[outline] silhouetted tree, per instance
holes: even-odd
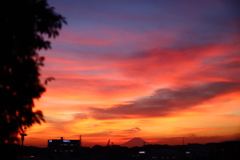
[[[19,133],[23,131],[25,127],[29,127],[36,123],[40,123],[44,120],[42,112],[33,110],[34,104],[34,99],[38,99],[45,90],[44,86],[40,81],[40,74],[39,70],[43,63],[44,57],[38,55],[38,51],[42,49],[51,49],[50,42],[45,39],[54,38],[59,34],[62,24],[66,23],[65,18],[55,12],[53,7],[49,6],[46,0],[8,0],[1,4],[1,10],[0,43],[1,47],[0,54],[0,99],[0,144],[16,141]]]

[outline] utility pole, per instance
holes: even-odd
[[[184,138],[186,137],[183,137],[183,146],[184,144]]]
[[[27,136],[26,132],[24,131],[28,128],[25,127],[23,131],[24,132],[20,134],[21,136],[21,146],[25,145],[24,144],[24,137]]]
[[[24,130],[23,130],[21,134],[20,132],[21,138],[21,144],[22,148],[21,146],[21,152],[22,152],[20,156],[21,158],[24,154],[24,147],[23,149],[24,143],[24,137],[27,136],[26,132],[25,131],[27,128],[28,127],[24,127]]]

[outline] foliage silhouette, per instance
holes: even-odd
[[[51,49],[51,43],[46,39],[54,38],[59,35],[59,31],[64,23],[66,25],[66,21],[64,17],[54,11],[54,8],[49,5],[46,0],[9,0],[4,2],[5,4],[1,6],[2,14],[0,15],[2,23],[0,27],[1,36],[0,37],[1,47],[0,70],[0,98],[1,96],[0,105],[0,144],[7,143],[12,143],[16,141],[19,133],[23,132],[24,128],[32,126],[35,123],[40,123],[44,121],[43,115],[41,111],[33,111],[34,103],[34,99],[38,99],[45,90],[45,86],[40,82],[40,67],[43,66],[44,57],[39,56],[38,52],[42,49]]]

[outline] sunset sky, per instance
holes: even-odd
[[[152,144],[167,144],[171,145],[182,144],[182,137],[185,137],[185,143],[204,143],[240,139],[240,19],[239,2],[226,0],[64,0],[48,0],[49,4],[55,7],[55,11],[66,17],[68,24],[64,26],[60,32],[60,36],[52,40],[52,50],[42,51],[38,53],[45,57],[45,66],[41,68],[41,80],[53,76],[56,80],[50,82],[46,85],[47,90],[40,99],[35,101],[35,110],[43,110],[46,122],[28,129],[24,145],[30,145],[46,147],[48,139],[58,139],[62,136],[66,139],[78,139],[81,134],[83,146],[106,145],[109,139],[115,144],[119,145],[135,137],[139,137]]]

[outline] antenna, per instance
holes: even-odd
[[[80,148],[82,146],[81,135],[80,135],[79,139],[80,138],[79,142],[80,144]]]
[[[184,144],[184,138],[186,137],[183,137],[183,146]]]

